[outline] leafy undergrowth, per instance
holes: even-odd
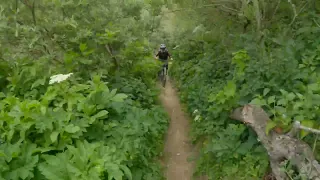
[[[100,80],[99,76],[95,76],[92,81],[82,83],[73,79],[71,82],[66,81],[48,86],[44,94],[38,99],[20,99],[11,94],[3,95],[0,102],[1,112],[1,143],[0,147],[2,156],[1,161],[1,176],[5,179],[28,179],[32,178],[39,179],[123,179],[146,179],[150,178],[158,179],[162,176],[155,162],[149,162],[161,151],[161,141],[167,125],[167,116],[160,107],[143,108],[134,105],[134,100],[127,98],[126,94],[119,93],[114,89],[109,89],[106,83]]]
[[[250,129],[248,129],[243,125],[229,119],[230,111],[237,106],[237,97],[236,93],[237,89],[234,83],[230,80],[226,85],[222,82],[208,83],[212,79],[206,77],[209,81],[203,81],[204,77],[207,76],[205,72],[199,72],[189,76],[187,74],[191,71],[196,71],[196,68],[191,68],[187,66],[207,68],[211,70],[208,66],[208,59],[204,58],[204,60],[197,63],[198,60],[191,60],[187,62],[176,62],[175,66],[171,72],[174,75],[181,92],[180,94],[181,100],[187,104],[189,112],[193,114],[192,130],[193,140],[196,141],[203,139],[203,147],[201,151],[201,155],[198,161],[198,170],[196,174],[200,174],[204,173],[208,175],[210,179],[231,178],[236,176],[240,179],[246,179],[262,177],[268,168],[268,158],[265,149],[261,146],[256,138],[255,133]]]
[[[38,65],[23,66],[23,70],[17,69],[12,72],[16,76],[8,77],[10,82],[0,95],[0,123],[1,127],[0,146],[0,178],[5,179],[55,179],[162,179],[162,174],[160,167],[154,159],[162,150],[163,135],[166,131],[168,117],[161,107],[157,106],[155,101],[158,94],[155,89],[151,89],[140,79],[119,77],[116,81],[113,76],[108,78],[111,83],[109,84],[101,80],[102,75],[95,75],[91,80],[85,81],[79,77],[79,73],[75,73],[68,79],[59,83],[49,84],[49,74],[41,76],[39,71],[32,76],[33,68],[45,72],[45,68],[35,68]]]
[[[153,33],[151,27],[158,28],[161,2],[153,1],[130,1],[125,4],[121,1],[88,0],[82,1],[75,0],[67,1],[33,1],[1,1],[0,6],[0,140],[0,179],[13,180],[49,179],[54,180],[96,180],[100,179],[117,180],[151,180],[163,179],[161,168],[156,157],[162,152],[163,136],[166,131],[168,123],[167,115],[157,102],[159,90],[155,89],[155,77],[160,65],[151,58],[152,44],[144,37]]]
[[[180,90],[180,96],[182,101],[187,104],[189,113],[193,115],[192,132],[194,141],[204,140],[203,146],[198,164],[197,174],[207,174],[210,179],[261,179],[268,170],[269,165],[267,152],[256,137],[255,132],[244,125],[229,118],[230,112],[235,108],[250,103],[260,105],[269,113],[272,120],[267,126],[266,133],[275,127],[283,133],[290,130],[294,121],[299,121],[304,125],[311,128],[320,129],[319,112],[319,92],[320,88],[319,57],[320,28],[318,23],[320,20],[315,11],[309,11],[302,9],[297,19],[285,19],[288,15],[284,12],[296,6],[291,6],[290,2],[279,2],[279,9],[274,16],[268,16],[276,7],[277,3],[264,4],[265,12],[255,11],[258,6],[253,0],[254,4],[242,4],[238,10],[243,13],[241,16],[224,13],[219,6],[214,10],[196,10],[189,16],[184,13],[177,15],[178,18],[193,19],[187,24],[181,20],[175,25],[185,28],[176,31],[177,35],[171,39],[178,46],[174,53],[175,59],[171,72]],[[320,148],[317,135],[301,131],[297,136],[309,143],[318,159],[320,159]],[[285,166],[283,170],[294,179],[301,178],[291,169]],[[266,21],[257,22],[256,17],[264,17]],[[242,18],[246,18],[251,22],[246,25]],[[193,2],[186,2],[190,7]],[[247,30],[242,27],[248,25]],[[191,29],[190,24],[194,25]]]

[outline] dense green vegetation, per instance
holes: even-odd
[[[18,0],[16,1],[0,1],[0,108],[0,179],[10,180],[29,179],[78,179],[88,180],[107,179],[162,179],[162,172],[155,158],[162,152],[163,135],[166,131],[168,117],[157,102],[158,91],[155,87],[155,74],[160,67],[152,58],[151,53],[155,47],[148,38],[159,25],[162,2],[150,1],[88,0],[74,0],[68,1],[52,0]],[[59,83],[49,83],[52,75],[73,73],[69,78]],[[161,38],[153,38],[155,42]]]
[[[0,179],[8,180],[31,179],[81,179],[85,180],[108,179],[158,180],[164,178],[156,157],[162,152],[163,135],[166,131],[168,117],[156,100],[160,91],[155,86],[156,73],[161,66],[151,56],[159,43],[166,43],[175,58],[170,73],[180,91],[181,100],[186,104],[189,112],[194,118],[192,124],[192,137],[195,142],[204,142],[196,174],[205,174],[211,179],[258,179],[264,176],[269,167],[267,153],[251,129],[229,118],[230,110],[248,103],[262,105],[270,115],[271,121],[268,125],[268,131],[276,127],[284,132],[291,129],[293,121],[297,120],[309,127],[319,129],[320,77],[320,3],[315,0],[233,0],[218,1],[208,0],[178,0],[174,1],[158,0],[13,0],[0,2]],[[301,131],[300,138],[309,143],[320,160],[320,144],[317,135]],[[293,179],[301,178],[288,168],[284,168]],[[57,73],[62,82],[50,83]],[[68,78],[61,74],[70,74]]]
[[[175,13],[177,21],[173,22],[174,26],[179,26],[172,41],[179,46],[174,52],[176,61],[171,71],[181,92],[181,98],[187,104],[188,110],[194,117],[192,133],[195,141],[204,140],[201,157],[198,163],[198,174],[207,174],[210,179],[230,179],[234,177],[238,179],[258,179],[263,177],[268,167],[268,159],[267,154],[256,138],[255,132],[232,120],[228,117],[232,109],[248,103],[262,105],[270,114],[272,121],[268,125],[268,131],[276,127],[284,132],[290,129],[294,120],[298,120],[305,125],[316,129],[320,129],[319,110],[320,70],[319,66],[320,48],[320,5],[318,1],[295,1],[261,1],[257,0],[243,1],[184,1],[179,4],[183,7]],[[315,134],[309,134],[302,131],[300,137],[312,146],[319,160],[320,158],[320,145]],[[299,175],[293,174],[291,170],[284,168],[293,179],[300,179]]]

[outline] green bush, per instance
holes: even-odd
[[[1,160],[1,171],[0,176],[5,179],[28,179],[32,178],[41,179],[44,175],[45,179],[64,179],[68,177],[72,179],[100,179],[111,178],[120,179],[124,177],[130,178],[137,167],[141,168],[143,174],[149,174],[157,180],[161,177],[159,170],[151,169],[150,164],[147,159],[151,160],[162,150],[161,141],[167,125],[167,118],[163,110],[156,106],[146,109],[135,107],[130,99],[125,100],[128,95],[117,93],[115,89],[111,90],[96,76],[93,80],[85,84],[65,81],[58,84],[50,85],[39,100],[22,100],[13,96],[2,97],[0,102],[1,112],[1,142],[0,149],[2,153]]]
[[[152,19],[153,15],[158,16],[161,10],[159,6],[162,2],[145,1],[141,0],[123,4],[122,1],[87,0],[83,1],[71,0],[67,2],[61,1],[1,1],[0,6],[0,151],[0,179],[12,180],[49,179],[83,179],[136,180],[163,179],[161,168],[156,159],[162,151],[164,133],[168,125],[168,117],[164,111],[156,102],[159,92],[154,86],[158,65],[151,59],[149,43],[145,36],[152,33],[151,24],[155,30],[160,24]],[[68,73],[73,73],[67,80],[52,84],[53,75],[57,75],[62,81]]]
[[[240,11],[242,16],[223,13],[219,5],[211,11],[204,9],[196,10],[189,16],[183,13],[179,14],[178,18],[193,18],[193,26],[186,25],[180,20],[175,26],[185,26],[185,30],[177,30],[178,35],[171,41],[179,42],[180,46],[174,51],[176,59],[173,67],[170,72],[179,88],[182,101],[187,105],[189,113],[193,115],[192,132],[194,142],[205,139],[198,164],[198,174],[206,173],[210,179],[227,179],[233,177],[240,179],[262,179],[268,167],[268,157],[265,150],[256,138],[256,134],[251,130],[245,129],[243,125],[229,118],[229,114],[235,108],[250,103],[260,105],[269,113],[272,120],[268,125],[267,132],[276,127],[281,127],[285,133],[291,128],[293,121],[297,120],[306,126],[316,129],[320,129],[320,122],[318,118],[319,74],[318,64],[320,33],[318,23],[320,18],[315,16],[315,12],[302,9],[298,17],[294,20],[292,25],[288,26],[289,21],[282,11],[277,11],[272,22],[260,22],[261,29],[257,30],[258,24],[255,19],[257,14],[269,18],[269,9],[278,5],[271,3],[257,6],[265,7],[264,11],[251,11],[258,5],[250,4],[242,4]],[[310,144],[319,160],[320,157],[319,146],[316,135],[301,131],[299,137]],[[246,31],[241,30],[244,25],[240,18],[248,18],[251,23]],[[290,9],[294,6],[286,2],[280,2],[280,9]],[[205,26],[199,31],[202,22]],[[192,6],[192,2],[187,2],[188,6]],[[215,17],[210,22],[209,17]],[[251,12],[254,16],[249,16]]]

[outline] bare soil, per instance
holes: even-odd
[[[193,158],[198,154],[195,146],[193,146],[191,142],[189,137],[190,127],[190,120],[186,114],[182,110],[176,91],[173,87],[171,83],[167,77],[167,83],[165,88],[162,88],[160,99],[164,107],[170,116],[170,123],[165,142],[164,155],[162,158],[162,162],[165,167],[165,176],[167,180],[194,180],[193,175],[195,168],[195,161],[190,161],[187,159]]]

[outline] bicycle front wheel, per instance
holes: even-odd
[[[162,73],[162,86],[165,87],[166,83],[166,68],[163,68]]]

